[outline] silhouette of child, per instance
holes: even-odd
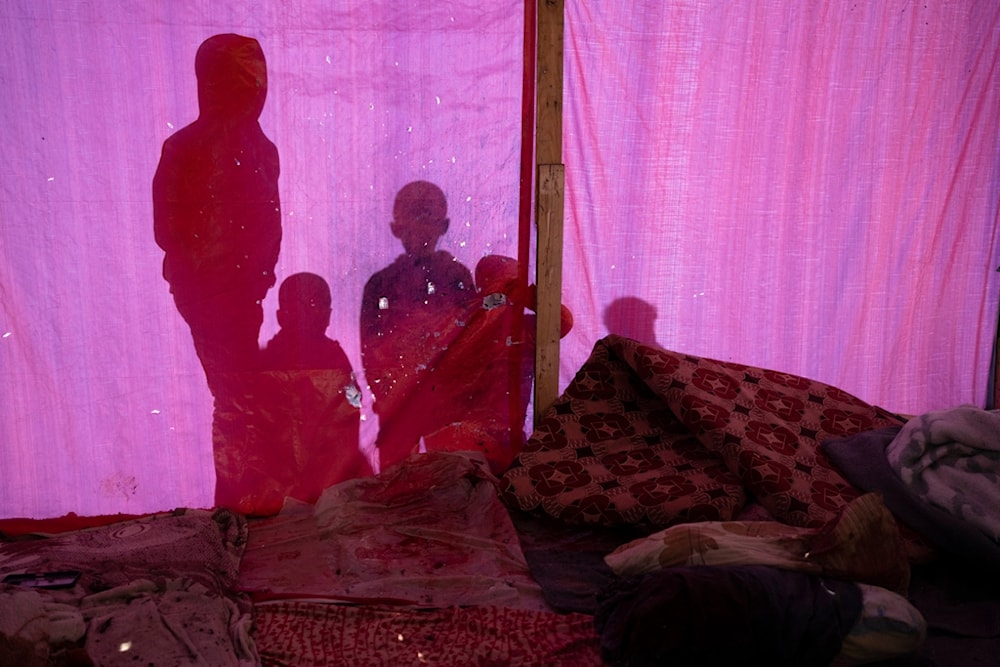
[[[268,91],[265,57],[257,40],[233,34],[220,34],[203,41],[195,57],[199,111],[197,119],[166,139],[152,185],[155,242],[164,250],[163,276],[169,284],[178,310],[191,329],[194,347],[204,368],[210,389],[218,399],[223,375],[251,370],[257,360],[259,331],[263,320],[262,301],[275,282],[274,273],[282,235],[278,186],[279,164],[277,148],[264,134],[258,121]]]
[[[426,181],[417,181],[404,186],[395,197],[391,230],[405,250],[392,264],[373,275],[364,287],[360,321],[362,359],[367,381],[374,397],[373,409],[379,417],[379,432],[376,440],[382,468],[398,462],[417,450],[421,437],[438,429],[453,418],[454,408],[435,399],[435,371],[448,347],[462,329],[462,319],[475,295],[471,272],[447,251],[436,248],[449,226],[446,197],[440,188]]]
[[[349,360],[338,342],[326,336],[332,310],[332,299],[328,283],[321,277],[312,273],[303,272],[294,274],[283,281],[279,288],[277,318],[280,330],[267,344],[261,355],[261,365],[264,369],[277,370],[335,369],[344,371],[348,375],[353,373]]]
[[[229,455],[217,472],[216,503],[249,514],[269,514],[278,511],[286,496],[313,503],[326,487],[344,480],[371,474],[371,466],[358,448],[361,398],[350,363],[340,344],[326,335],[331,313],[331,294],[327,281],[314,273],[297,273],[284,280],[278,290],[279,306],[277,313],[280,330],[261,352],[260,371],[241,374],[239,387],[216,413],[215,439]]]
[[[427,449],[476,450],[484,455],[495,474],[503,474],[519,451],[524,439],[524,428],[533,379],[537,298],[536,287],[519,278],[517,260],[500,255],[487,255],[476,264],[475,273],[478,298],[466,318],[466,325],[437,369],[439,391],[447,393],[449,403],[462,411],[455,421],[425,440]],[[565,336],[573,327],[573,316],[567,307],[561,306],[561,336]]]

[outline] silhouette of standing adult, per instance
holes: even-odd
[[[379,419],[379,430],[376,441],[382,470],[418,450],[420,439],[443,427],[455,418],[455,407],[440,399],[446,392],[438,391],[436,370],[449,346],[462,331],[462,321],[475,294],[471,271],[447,251],[437,249],[438,240],[448,231],[447,201],[440,187],[425,181],[416,181],[404,186],[395,197],[391,231],[402,243],[404,251],[392,264],[374,274],[364,287],[360,319],[362,361],[367,381],[374,398],[373,408]]]
[[[262,131],[258,119],[264,105],[267,88],[266,62],[258,41],[234,34],[221,34],[208,38],[198,49],[195,60],[199,110],[198,118],[166,140],[152,186],[155,242],[164,250],[163,275],[169,284],[178,310],[189,326],[195,347],[213,394],[218,398],[223,376],[254,369],[258,353],[258,337],[263,318],[262,301],[275,282],[274,270],[282,237],[278,188],[279,162],[277,149]]]

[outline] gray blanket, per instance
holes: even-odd
[[[969,405],[951,409],[927,413],[909,420],[886,449],[886,456],[890,466],[903,482],[918,495],[957,518],[972,524],[995,542],[1000,542],[1000,411],[987,411]]]

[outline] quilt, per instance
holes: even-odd
[[[590,356],[563,393],[546,412],[512,466],[502,475],[500,490],[505,503],[522,510],[545,514],[570,524],[647,525],[659,529],[683,522],[732,520],[750,502],[760,503],[777,521],[794,526],[819,528],[833,520],[862,492],[843,477],[819,447],[822,441],[889,426],[901,426],[906,420],[828,384],[787,373],[675,352],[612,334],[596,342]]]
[[[887,461],[902,482],[931,504],[948,512],[957,519],[973,525],[994,542],[1000,543],[1000,474],[1000,411],[990,411],[971,406],[960,406],[926,413],[909,420],[886,448]]]

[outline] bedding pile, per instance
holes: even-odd
[[[488,665],[586,666],[602,664],[591,615],[555,613],[548,607],[522,553],[515,528],[496,491],[497,481],[479,452],[432,452],[412,456],[376,476],[343,482],[328,488],[314,506],[289,502],[276,517],[252,521],[238,586],[255,600],[257,645],[265,665],[445,665],[454,667]]]
[[[239,588],[259,601],[302,598],[432,608],[460,605],[493,605],[535,610],[546,609],[538,584],[532,578],[507,511],[496,494],[496,482],[485,459],[479,454],[438,452],[412,456],[378,475],[339,483],[327,489],[314,506],[290,502],[276,516],[252,521],[239,576]]]
[[[498,478],[482,453],[442,451],[414,455],[382,472],[332,484],[312,503],[288,498],[274,516],[249,518],[229,510],[183,510],[57,533],[0,538],[0,597],[0,664],[341,665],[556,666],[686,664],[853,665],[942,666],[994,659],[1000,649],[1000,595],[994,574],[1000,559],[996,490],[1000,414],[964,406],[907,420],[817,381],[759,368],[679,354],[615,335],[598,341],[590,358],[546,414],[512,465]]]
[[[501,493],[507,504],[528,511],[541,512],[568,523],[629,524],[660,528],[683,522],[732,520],[752,502],[761,505],[773,518],[787,525],[818,528],[835,519],[861,492],[834,467],[819,446],[825,440],[904,423],[902,419],[831,386],[813,380],[759,368],[676,353],[612,334],[596,343],[591,355],[562,395],[546,413],[515,462],[501,477]]]
[[[549,602],[565,610],[593,612],[599,621],[603,657],[612,665],[656,664],[645,656],[681,656],[700,647],[700,664],[732,664],[725,647],[707,637],[691,646],[692,633],[665,633],[649,619],[684,615],[698,595],[717,600],[704,611],[713,636],[724,642],[765,616],[790,632],[798,630],[780,619],[784,608],[802,604],[799,614],[835,616],[837,632],[816,644],[836,649],[836,664],[869,664],[913,653],[913,661],[894,664],[933,665],[937,641],[922,652],[929,629],[939,632],[907,598],[911,585],[911,567],[935,561],[941,553],[917,523],[905,522],[877,485],[860,485],[826,445],[881,433],[900,434],[907,420],[822,382],[760,368],[681,354],[614,335],[598,340],[589,359],[542,419],[513,466],[501,478],[501,495],[510,507],[562,527],[548,554],[541,531],[532,531],[526,554]],[[862,601],[828,609],[824,597],[788,595],[778,601],[751,582],[763,571],[779,570],[781,579],[798,579],[799,590],[828,590],[834,599]],[[588,535],[585,559],[588,580],[574,579],[547,566],[565,557],[575,527]],[[744,644],[742,658],[776,664],[828,664],[823,655],[778,655],[768,644]],[[595,560],[593,533],[598,530],[640,532],[606,551],[603,569]],[[678,577],[685,595],[656,599],[652,592],[667,585],[657,579]],[[734,576],[742,595],[714,597],[717,587]],[[889,466],[883,447],[873,464],[871,451],[855,457],[859,465]],[[1000,627],[985,629],[976,623],[978,637],[1000,638]],[[810,642],[811,630],[790,642]],[[741,604],[722,604],[723,599],[743,599]],[[927,498],[912,498],[922,506],[930,504]],[[688,600],[675,608],[670,599]],[[587,597],[600,601],[587,608]]]
[[[52,588],[6,584],[0,589],[0,664],[50,664],[77,660],[76,664],[171,664],[252,665],[260,662],[252,637],[252,609],[248,599],[234,590],[248,529],[247,519],[226,509],[214,511],[186,510],[51,536],[34,536],[0,545],[0,574],[75,572],[80,576],[71,586]]]
[[[987,411],[968,405],[913,417],[902,426],[877,429],[823,442],[823,450],[851,482],[863,490],[881,493],[887,505],[901,521],[917,530],[938,549],[990,568],[1000,565],[1000,411]]]

